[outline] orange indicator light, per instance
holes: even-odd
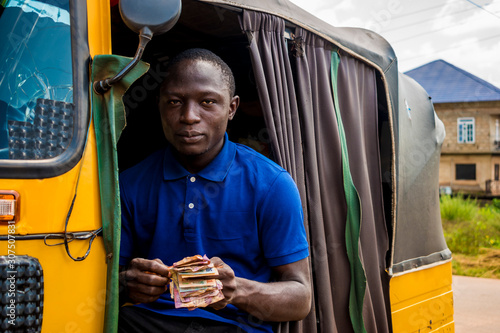
[[[10,190],[0,190],[0,223],[4,223],[13,221],[16,222],[19,220],[19,196],[18,192]]]

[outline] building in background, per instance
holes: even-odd
[[[423,86],[432,99],[438,117],[443,121],[446,131],[446,136],[442,148],[439,179],[441,188],[451,188],[453,192],[472,193],[482,195],[500,195],[500,89],[481,79],[443,60],[436,60],[405,73]]]

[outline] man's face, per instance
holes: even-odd
[[[229,88],[223,79],[221,70],[210,62],[193,60],[184,60],[171,69],[161,90],[159,107],[163,129],[166,138],[181,157],[195,157],[207,165],[217,155],[223,146],[225,133],[228,121],[233,118],[239,103],[239,98],[230,96]]]

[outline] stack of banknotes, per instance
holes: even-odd
[[[217,269],[206,256],[196,255],[191,257],[187,257],[168,267],[171,273],[170,290],[171,295],[174,300],[176,308],[183,308],[194,309],[200,307],[205,307],[224,298],[222,291],[222,284],[219,280],[212,278],[218,274]]]

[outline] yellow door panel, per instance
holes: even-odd
[[[390,284],[390,293],[393,325],[394,333],[427,332],[454,332],[453,311],[453,301],[451,263],[450,261],[440,265],[425,269],[408,272],[392,278]]]
[[[28,255],[37,259],[43,271],[43,309],[42,332],[58,333],[67,332],[81,333],[94,332],[102,332],[106,295],[106,257],[102,237],[96,237],[92,245],[89,256],[85,260],[77,262],[70,259],[66,253],[64,245],[52,246],[45,245],[43,240],[16,240],[14,251],[16,256]],[[73,257],[83,256],[88,249],[88,239],[69,243]],[[0,241],[0,248],[7,249],[7,241]],[[55,239],[49,243],[55,244]],[[22,315],[18,312],[17,317]]]
[[[80,166],[83,162],[77,196],[68,226],[68,232],[74,232],[94,230],[101,228],[100,199],[97,166],[97,156],[94,132],[92,128],[89,134],[89,141],[82,161],[70,171],[57,177],[41,179],[2,179],[0,190],[16,190],[20,196],[20,218],[16,225],[16,235],[55,233],[63,233],[65,222],[73,196]],[[2,224],[0,228],[0,234],[4,235],[8,233],[7,224]]]

